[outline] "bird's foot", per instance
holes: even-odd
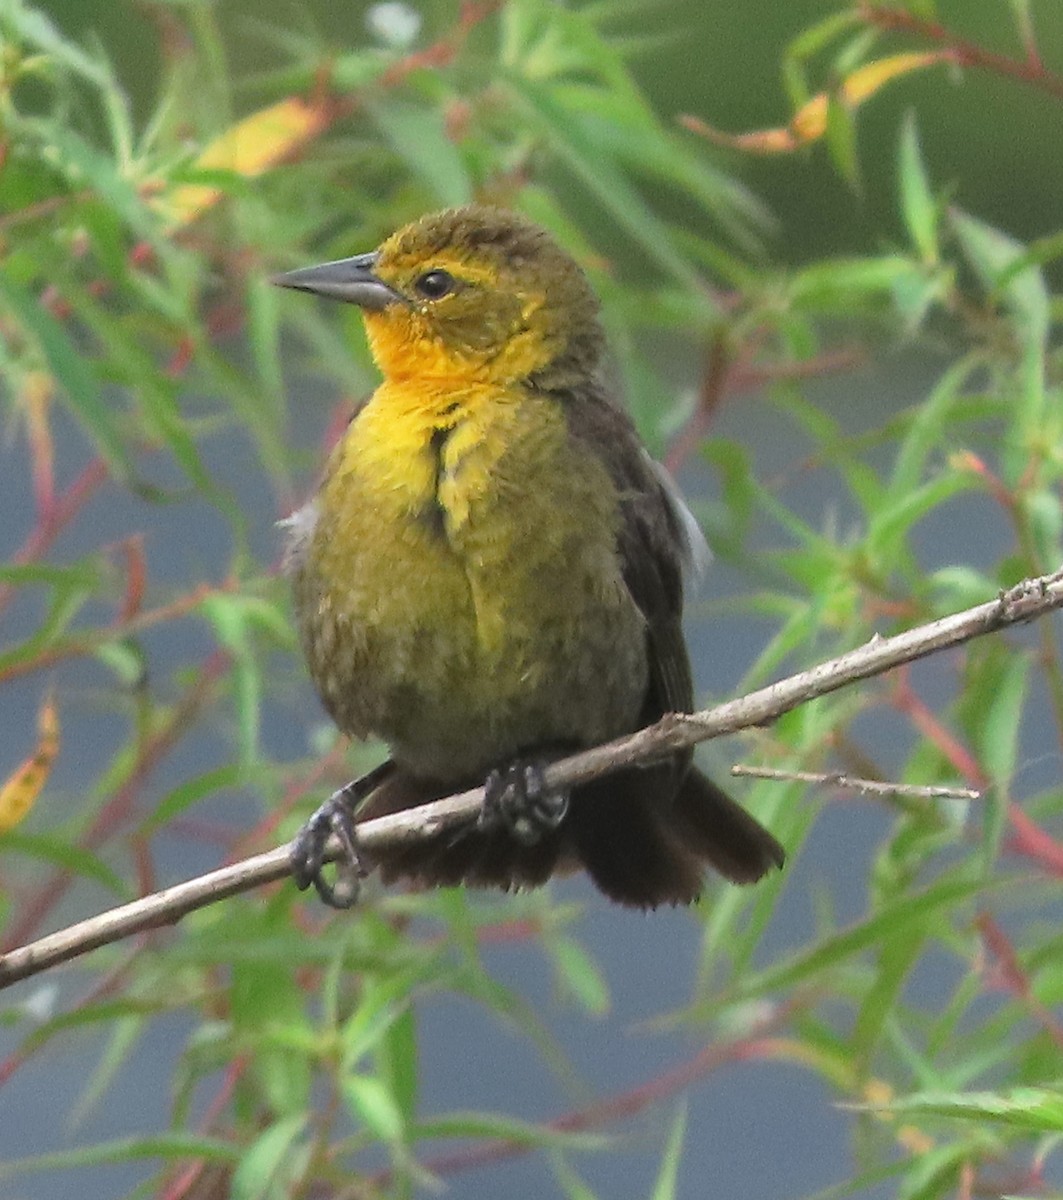
[[[337,909],[349,909],[357,903],[361,887],[361,880],[368,875],[369,869],[358,847],[354,815],[359,804],[393,768],[389,762],[337,790],[319,806],[298,832],[291,846],[291,869],[294,880],[299,890],[306,890],[312,883],[323,903]],[[341,856],[336,860],[335,880],[327,879],[324,871],[327,845],[332,834],[336,835],[342,846]]]
[[[527,846],[535,845],[545,836],[558,828],[568,811],[569,795],[567,790],[552,790],[546,785],[542,763],[518,759],[504,768],[491,771],[486,780],[484,802],[477,822],[480,829],[491,830],[502,826],[518,841]]]

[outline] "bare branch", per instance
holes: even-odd
[[[642,731],[548,765],[545,772],[546,786],[563,790],[625,766],[658,758],[710,739],[768,723],[801,704],[900,665],[979,637],[1034,620],[1063,606],[1063,575],[1062,571],[1022,582],[989,602],[889,638],[874,637],[862,647],[735,700],[695,714],[672,714]],[[13,950],[0,958],[0,988],[123,938],[176,922],[189,912],[289,875],[290,847],[282,846],[108,911]],[[358,825],[361,846],[369,853],[415,841],[465,822],[479,812],[483,797],[482,787]],[[339,855],[339,844],[330,847],[332,859]]]
[[[859,792],[867,795],[886,796],[898,795],[916,799],[947,799],[978,800],[984,794],[980,791],[955,785],[916,785],[856,777],[840,772],[814,772],[780,769],[742,764],[737,764],[731,767],[731,776],[759,778],[784,782],[801,782]]]

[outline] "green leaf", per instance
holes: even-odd
[[[106,206],[109,213],[119,218],[128,231],[149,242],[164,256],[169,253],[163,237],[162,223],[144,201],[133,181],[123,171],[121,164],[113,155],[102,152],[87,142],[72,128],[54,120],[27,122],[28,129],[38,137],[62,170],[73,189],[87,189]]]
[[[408,1012],[411,996],[420,976],[430,969],[425,961],[417,961],[404,970],[398,966],[389,976],[366,981],[358,1006],[343,1025],[341,1031],[344,1070],[352,1071],[366,1055],[376,1050],[396,1022]]]
[[[681,1103],[678,1107],[672,1124],[659,1171],[651,1196],[651,1200],[674,1200],[678,1194],[678,1177],[686,1128],[687,1105]]]
[[[608,987],[604,978],[595,964],[579,944],[572,939],[562,935],[556,935],[545,939],[545,945],[553,957],[558,977],[563,986],[575,996],[587,1012],[601,1016],[609,1010],[610,1002]]]
[[[885,255],[874,258],[836,258],[823,262],[817,262],[795,273],[789,286],[794,299],[803,304],[836,307],[850,306],[856,301],[874,297],[886,300],[899,281],[915,275],[922,280],[922,274],[910,260],[899,255]]]
[[[887,1112],[898,1117],[917,1116],[940,1116],[977,1122],[991,1122],[1019,1128],[1029,1133],[1063,1132],[1063,1093],[1058,1088],[1016,1087],[998,1092],[937,1093],[923,1092],[896,1099],[886,1104],[853,1106],[871,1111]]]
[[[180,409],[176,382],[164,376],[138,334],[124,324],[110,312],[80,294],[72,292],[67,298],[73,309],[101,340],[111,369],[131,390],[146,424],[153,435],[162,441],[193,485],[214,503],[224,504],[223,498],[204,466],[188,423]]]
[[[189,779],[172,790],[160,802],[141,826],[141,833],[146,836],[165,826],[188,809],[202,800],[213,796],[218,792],[237,788],[247,782],[246,768],[236,764],[228,764]]]
[[[68,841],[48,834],[32,834],[16,830],[0,835],[0,855],[20,853],[61,868],[83,878],[99,883],[118,899],[125,901],[131,899],[133,894],[127,882],[89,850],[72,844]]]
[[[1007,884],[1006,880],[999,878],[988,881],[949,877],[923,890],[913,891],[884,906],[867,919],[837,933],[828,936],[772,966],[749,974],[738,983],[732,1000],[741,1001],[791,988],[809,978],[822,974],[832,967],[840,965],[862,951],[906,931],[950,910],[961,902]]]
[[[837,94],[830,94],[827,101],[826,128],[826,142],[832,160],[841,177],[857,192],[861,189],[860,173],[858,161],[855,126],[853,114],[843,100]]]
[[[915,925],[902,936],[884,940],[877,965],[874,982],[864,995],[853,1028],[852,1045],[863,1070],[869,1069],[885,1023],[892,1013],[899,996],[926,943],[926,931]]]
[[[375,1077],[359,1074],[344,1076],[341,1082],[341,1088],[349,1109],[354,1117],[359,1120],[377,1137],[387,1142],[402,1142],[405,1131],[405,1123],[401,1109],[383,1082]]]
[[[414,1120],[417,1109],[418,1086],[417,1023],[413,1010],[408,1008],[398,1014],[376,1047],[376,1058],[379,1074],[401,1115],[403,1122],[407,1124]]]
[[[307,1125],[307,1118],[304,1114],[286,1117],[269,1127],[245,1150],[233,1175],[231,1187],[233,1200],[278,1200],[293,1193],[284,1185],[297,1178],[309,1148],[296,1146]]]
[[[977,483],[969,474],[948,472],[904,494],[891,503],[883,505],[875,515],[869,527],[866,540],[866,552],[873,562],[880,562],[884,569],[899,556],[912,527],[958,493],[975,489]]]
[[[889,503],[895,503],[918,486],[922,479],[926,463],[932,454],[940,453],[945,429],[971,374],[981,364],[972,356],[965,356],[948,369],[917,409],[897,453],[889,485]]]
[[[230,1163],[235,1160],[236,1152],[233,1146],[222,1140],[178,1131],[140,1138],[118,1139],[93,1145],[0,1162],[0,1179],[8,1179],[30,1172],[49,1170],[77,1170],[89,1166],[106,1165],[158,1158],[168,1161],[186,1158],[198,1158],[208,1162]]]
[[[473,198],[472,182],[460,151],[449,136],[442,103],[429,108],[389,98],[369,106],[370,114],[392,148],[427,185],[441,206],[454,207],[469,203]]]
[[[274,410],[274,419],[278,424],[283,421],[285,413],[285,389],[280,353],[280,318],[279,289],[266,279],[256,274],[248,280],[246,291],[248,322],[248,336],[254,360],[261,402],[268,403]]]
[[[232,678],[235,691],[235,703],[239,734],[239,746],[242,765],[248,766],[256,762],[261,717],[262,679],[249,628],[249,606],[258,607],[258,602],[239,595],[216,592],[205,597],[201,606],[221,644],[233,658]]]
[[[982,758],[990,779],[999,785],[1005,793],[1009,790],[1016,764],[1031,663],[1027,654],[1013,653],[1007,657],[991,694],[985,697],[986,711],[982,737]]]
[[[109,75],[102,65],[88,56],[50,20],[39,7],[32,7],[19,0],[8,0],[3,16],[13,32],[24,41],[92,84],[102,88],[109,83]]]
[[[40,302],[14,283],[10,277],[0,270],[0,300],[4,301],[28,336],[34,340],[75,415],[99,449],[111,472],[121,482],[130,483],[134,475],[133,464],[122,438],[113,412],[103,399],[96,380],[80,352],[74,348],[63,326],[51,316]]]
[[[793,38],[785,49],[785,61],[799,64],[826,49],[842,35],[858,24],[859,18],[856,12],[847,10],[829,16],[804,29]],[[804,103],[809,97],[805,92],[801,97],[800,103]]]
[[[1039,489],[1026,491],[1022,496],[1022,503],[1029,521],[1030,531],[1036,548],[1037,560],[1036,570],[1051,571],[1060,563],[1063,542],[1063,511],[1056,490]]]
[[[99,1062],[86,1080],[75,1104],[71,1106],[68,1116],[72,1125],[77,1125],[101,1102],[118,1074],[129,1061],[135,1048],[149,1028],[151,1018],[159,1014],[159,1005],[149,1010],[146,1005],[143,1013],[126,1016],[113,1022],[108,1029],[104,1048]]]
[[[531,1147],[550,1146],[575,1149],[595,1149],[609,1143],[604,1135],[583,1131],[558,1130],[494,1113],[464,1112],[453,1112],[418,1122],[411,1131],[418,1139],[437,1138],[477,1138],[512,1142],[518,1145]]]
[[[549,88],[509,74],[506,81],[516,105],[527,119],[539,129],[551,151],[596,197],[602,207],[661,268],[703,300],[707,317],[715,308],[708,290],[682,257],[674,250],[667,228],[643,201],[626,176],[608,159],[600,156],[594,143],[577,118],[558,104]]]
[[[937,232],[938,210],[927,179],[920,148],[915,113],[911,109],[906,115],[900,146],[899,165],[902,211],[907,228],[923,262],[931,266],[939,260],[939,248]]]
[[[1015,332],[1029,346],[1042,349],[1047,338],[1050,322],[1049,295],[1043,276],[1036,266],[1031,265],[1015,273],[1015,263],[1025,255],[1026,247],[1011,236],[957,209],[950,212],[951,223],[969,260],[990,292],[1000,291],[1007,306],[1017,318]]]

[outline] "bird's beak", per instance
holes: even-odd
[[[402,296],[372,272],[372,268],[378,259],[378,254],[374,252],[290,271],[271,277],[274,284],[354,304],[371,311],[379,311],[392,304],[403,300]]]

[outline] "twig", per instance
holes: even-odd
[[[1035,49],[1027,42],[1027,55],[1025,59],[1017,59],[985,49],[977,44],[957,35],[940,23],[922,18],[905,9],[864,2],[858,5],[857,14],[860,19],[883,30],[910,33],[928,41],[945,46],[953,60],[960,66],[980,68],[1001,76],[1012,78],[1039,88],[1056,98],[1063,99],[1063,78],[1047,70]]]
[[[735,700],[695,714],[670,714],[642,731],[550,764],[544,772],[548,789],[564,790],[632,764],[655,760],[707,740],[771,722],[801,704],[900,665],[979,637],[1027,622],[1063,606],[1063,575],[1063,571],[1022,582],[989,602],[889,638],[875,637],[858,649]],[[290,847],[282,846],[108,911],[13,950],[0,958],[0,988],[130,935],[175,922],[188,913],[218,900],[288,876]],[[372,858],[374,851],[398,848],[468,821],[482,807],[482,787],[359,825],[360,843]],[[329,858],[339,857],[340,846],[330,845]]]
[[[956,799],[975,800],[980,799],[983,793],[973,789],[955,786],[901,784],[894,782],[855,777],[841,772],[825,773],[788,770],[740,764],[731,767],[731,774],[736,776],[809,783],[855,791],[871,795],[898,795],[918,799]]]
[[[1014,946],[1001,927],[987,911],[981,911],[976,918],[975,923],[986,949],[995,962],[997,975],[1003,989],[1017,997],[1034,1020],[1038,1022],[1057,1047],[1063,1049],[1063,1026],[1047,1006],[1038,999],[1027,970],[1022,965]]]

